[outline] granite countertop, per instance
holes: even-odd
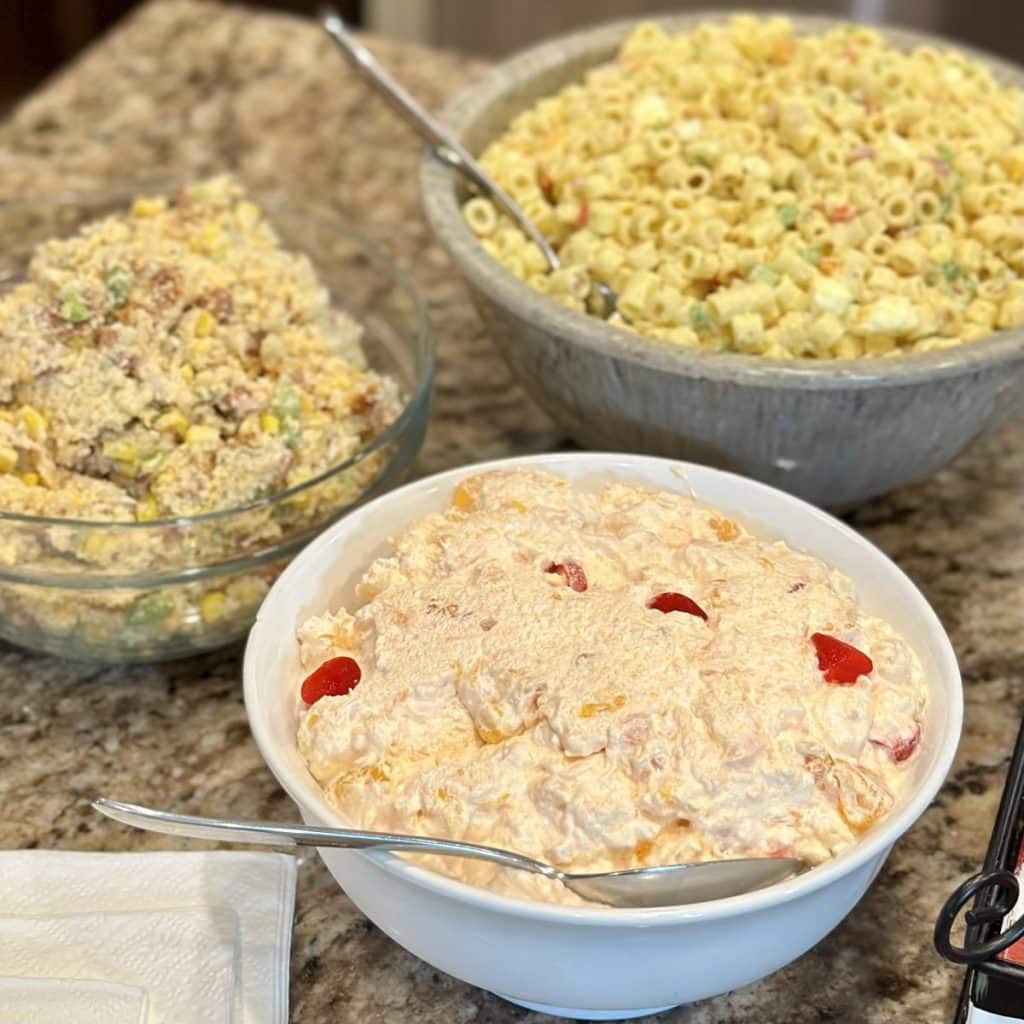
[[[427,297],[441,343],[435,414],[417,469],[422,474],[476,460],[555,448],[566,441],[516,386],[492,350],[461,284],[419,217],[413,176],[419,148],[413,136],[351,74],[314,27],[295,20],[186,0],[163,0],[146,7],[21,106],[0,129],[0,200],[50,190],[126,183],[158,173],[188,178],[230,166],[255,187],[313,197],[396,251]],[[673,1024],[946,1023],[951,1017],[959,976],[931,951],[931,929],[939,904],[955,884],[980,866],[1024,699],[1023,554],[1020,495],[1024,489],[1024,440],[1019,422],[975,447],[932,480],[863,507],[850,520],[915,578],[951,633],[966,684],[966,729],[954,771],[935,804],[896,849],[875,886],[844,923],[801,961],[748,989],[662,1016]],[[88,802],[97,793],[197,813],[294,820],[294,809],[266,770],[249,735],[241,697],[239,649],[165,666],[103,669],[66,663],[0,647],[0,846],[103,850],[171,848],[182,844],[96,819]],[[439,973],[393,944],[354,909],[316,859],[305,859],[300,874],[292,969],[293,1021],[349,1024],[548,1022]],[[376,53],[414,93],[435,109],[482,67],[456,55],[380,41]]]

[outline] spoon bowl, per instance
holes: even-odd
[[[371,53],[349,31],[339,13],[330,5],[320,8],[319,19],[322,27],[350,64],[428,144],[436,159],[461,175],[512,219],[528,238],[538,246],[550,270],[555,271],[562,267],[561,260],[547,239],[529,219],[522,209],[480,165],[443,125],[433,117],[379,65]],[[617,294],[608,284],[594,280],[586,307],[594,315],[607,320],[617,309]]]
[[[140,829],[177,836],[225,842],[242,842],[286,846],[335,847],[361,849],[378,848],[485,860],[510,868],[533,872],[557,881],[582,898],[615,907],[630,908],[675,906],[738,895],[780,882],[809,868],[802,860],[783,858],[752,858],[682,864],[602,873],[574,874],[517,853],[488,846],[429,837],[336,828],[325,828],[199,817],[166,812],[100,797],[91,804],[96,811],[121,823]]]

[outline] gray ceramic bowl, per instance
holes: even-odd
[[[580,444],[594,448],[636,451],[697,461],[752,476],[824,506],[842,509],[934,473],[977,438],[1024,410],[1024,328],[1007,331],[951,350],[876,360],[780,361],[745,355],[689,352],[655,339],[645,339],[565,308],[522,283],[483,251],[460,217],[461,182],[427,154],[418,174],[424,211],[433,230],[465,278],[474,301],[509,366],[538,403]],[[498,65],[446,107],[442,117],[471,152],[478,153],[503,130],[514,115],[580,77],[586,69],[609,58],[635,22],[622,21],[551,40]],[[988,65],[1001,82],[1024,88],[1024,70],[937,37],[896,30],[885,33],[893,46],[952,45]],[[682,30],[723,13],[700,12],[657,20],[669,30]],[[792,17],[800,33],[821,32],[839,23],[836,19]]]

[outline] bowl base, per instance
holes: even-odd
[[[610,1021],[633,1019],[650,1016],[675,1008],[674,1004],[664,1006],[641,1009],[613,1010],[573,1009],[530,1002],[495,993],[500,998],[524,1008],[552,1016],[577,1020]]]

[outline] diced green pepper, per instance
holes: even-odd
[[[127,303],[133,284],[132,275],[123,267],[115,266],[108,271],[105,280],[107,291],[113,301],[115,308],[121,308]]]
[[[952,209],[953,204],[953,200],[952,196],[947,195],[942,198],[940,205],[940,219],[945,220],[949,215]]]
[[[289,448],[294,449],[299,446],[301,439],[301,429],[296,421],[289,419],[283,422],[279,435],[283,443]]]
[[[291,419],[296,420],[301,417],[301,398],[298,390],[290,380],[284,379],[278,383],[272,408],[272,412],[281,420]]]
[[[690,322],[694,329],[699,331],[708,330],[711,326],[711,321],[707,310],[703,303],[697,303],[690,307],[689,314]]]
[[[63,292],[60,308],[60,317],[72,323],[80,323],[90,318],[91,314],[79,292],[73,289]]]
[[[951,169],[954,165],[954,155],[952,149],[947,145],[939,145],[937,152],[944,163],[946,163]]]
[[[779,282],[779,275],[772,269],[759,263],[750,269],[747,276],[747,281],[762,283],[773,286]]]
[[[164,619],[173,609],[173,598],[168,592],[157,592],[138,599],[131,605],[126,614],[126,622],[130,625],[134,626],[152,623]]]
[[[820,263],[821,258],[821,254],[820,250],[814,247],[810,247],[802,252],[802,254],[804,259],[811,263],[816,265]]]
[[[791,228],[795,225],[799,215],[799,210],[797,206],[793,204],[783,206],[779,210],[779,216],[783,224],[787,229]]]
[[[148,477],[157,473],[167,458],[168,452],[158,451],[147,454],[140,459],[140,470],[141,474]]]
[[[942,275],[947,283],[951,284],[957,281],[962,275],[962,269],[959,263],[954,260],[949,260],[940,264],[939,268]]]

